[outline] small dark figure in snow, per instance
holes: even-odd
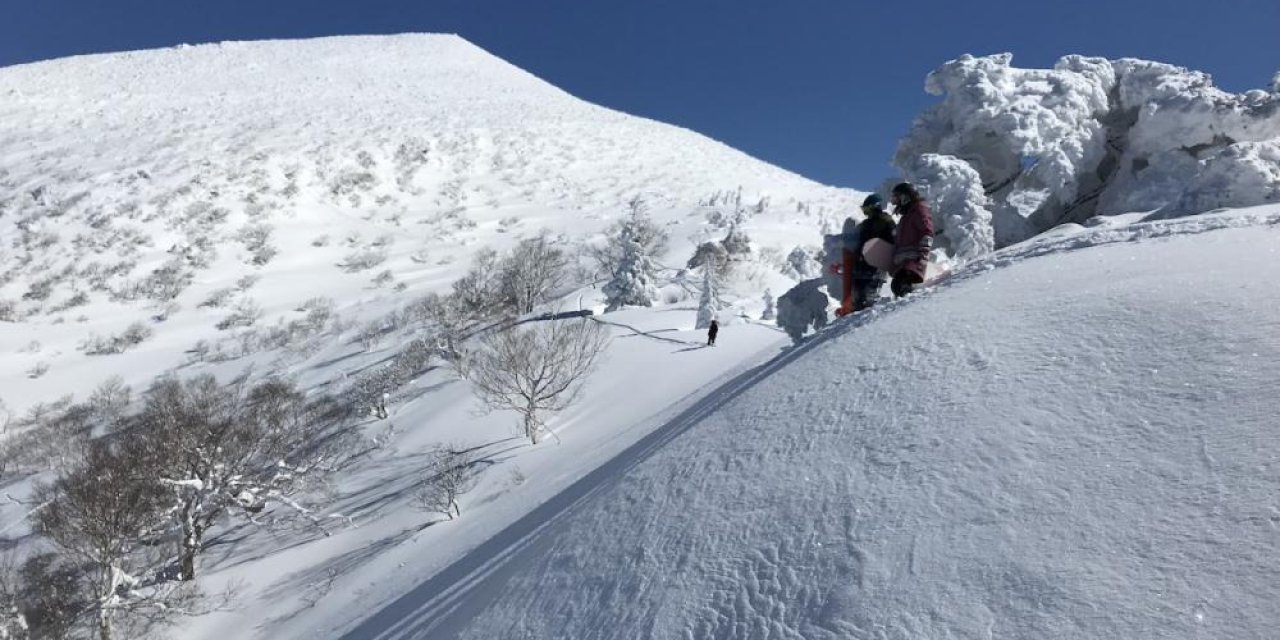
[[[891,202],[895,206],[894,213],[901,216],[896,232],[895,252],[893,258],[894,270],[890,288],[896,297],[902,297],[912,292],[917,285],[924,282],[928,263],[933,244],[934,227],[930,210],[923,197],[912,184],[903,182],[892,188]]]
[[[714,346],[719,329],[718,321],[713,319],[708,328],[708,346]]]

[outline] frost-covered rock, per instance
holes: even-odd
[[[988,210],[994,246],[1004,246],[1066,222],[1081,222],[1097,214],[1160,210],[1160,216],[1186,215],[1224,206],[1243,206],[1280,200],[1275,176],[1280,170],[1275,160],[1280,143],[1280,93],[1257,91],[1236,95],[1216,89],[1208,75],[1157,62],[1066,56],[1051,69],[1014,69],[1009,53],[984,57],[965,56],[947,63],[929,75],[925,89],[943,101],[917,118],[909,135],[901,141],[894,162],[904,174],[925,184],[944,233],[951,234],[953,256],[984,250],[983,209]],[[969,166],[971,173],[939,157],[949,156]]]

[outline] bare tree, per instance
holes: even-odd
[[[5,640],[58,640],[69,637],[78,620],[82,622],[82,614],[92,608],[86,600],[81,571],[75,566],[61,560],[58,553],[39,553],[26,559],[19,571],[14,571],[9,567],[8,587],[12,604],[17,610],[10,610],[10,622],[17,622],[22,631]],[[0,639],[7,638],[0,632]]]
[[[30,637],[29,632],[29,624],[19,605],[19,591],[21,586],[12,556],[6,555],[0,562],[0,640],[26,640]]]
[[[201,552],[205,533],[227,512],[236,508],[248,513],[260,512],[271,499],[294,505],[286,496],[295,491],[302,476],[316,469],[320,454],[307,446],[326,428],[323,421],[290,382],[269,379],[250,388],[242,381],[223,388],[212,376],[205,375],[182,381],[171,377],[156,381],[147,392],[144,409],[134,417],[130,435],[138,439],[149,455],[148,466],[152,474],[177,497],[172,512],[182,532],[180,559],[182,580],[194,580],[196,556]]]
[[[451,445],[438,445],[429,452],[427,465],[423,472],[423,480],[415,494],[415,501],[419,507],[425,510],[445,514],[451,521],[455,516],[460,516],[459,497],[473,488],[478,477],[478,471],[475,467],[478,461],[475,449],[453,444]]]
[[[48,537],[60,549],[86,568],[81,576],[90,598],[97,635],[101,640],[111,640],[115,635],[117,616],[146,612],[162,616],[165,609],[163,601],[145,590],[145,586],[135,577],[134,555],[141,540],[149,537],[162,528],[167,504],[164,487],[146,475],[138,461],[141,451],[102,440],[87,441],[84,462],[49,485],[40,486],[36,492],[37,500],[48,504],[35,515],[36,531]]]
[[[591,319],[540,322],[528,328],[515,328],[490,333],[481,338],[479,348],[464,355],[459,364],[460,374],[473,384],[479,397],[490,410],[513,410],[521,414],[523,433],[535,445],[545,427],[544,416],[561,411],[573,402],[608,341],[607,331]]]
[[[499,263],[497,253],[486,246],[473,254],[472,265],[467,274],[453,284],[453,298],[462,314],[470,318],[476,318],[484,316],[496,306],[499,297],[498,282]]]
[[[533,237],[521,240],[503,261],[500,270],[500,288],[502,301],[510,306],[516,314],[531,313],[536,305],[547,301],[564,285],[569,273],[569,260],[564,251],[557,247],[557,241],[545,230]]]

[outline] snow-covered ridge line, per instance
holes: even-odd
[[[1236,95],[1215,88],[1209,75],[1166,64],[1134,59],[1113,60],[1066,55],[1051,69],[1013,68],[1010,53],[983,57],[966,56],[946,63],[929,75],[925,89],[943,101],[919,116],[895,155],[895,163],[904,173],[929,186],[942,213],[939,221],[945,245],[963,259],[1028,238],[1065,222],[1081,223],[1095,215],[1111,215],[1135,211],[1154,211],[1156,217],[1175,217],[1223,207],[1241,207],[1280,201],[1280,86]]]

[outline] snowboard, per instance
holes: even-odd
[[[893,266],[893,261],[894,245],[878,238],[872,238],[865,243],[862,250],[863,256],[867,263],[883,271],[892,272]]]

